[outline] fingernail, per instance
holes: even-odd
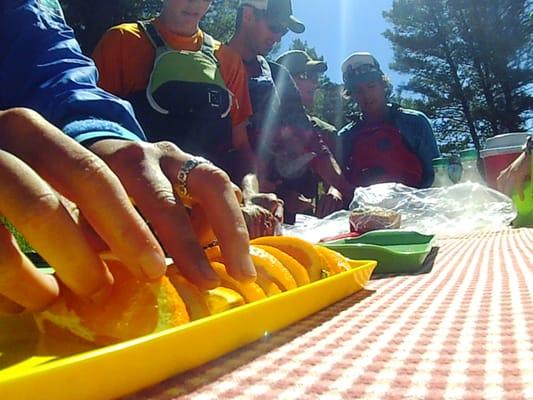
[[[163,254],[157,251],[151,251],[144,254],[140,257],[139,262],[142,270],[147,278],[153,280],[157,279],[164,275],[166,271],[166,260]]]
[[[241,271],[243,276],[243,280],[246,282],[252,282],[256,280],[257,274],[254,266],[251,260],[252,259],[248,257],[243,260],[242,265]]]

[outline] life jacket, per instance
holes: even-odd
[[[160,36],[151,21],[138,21],[139,25],[144,31],[156,50],[154,64],[146,90],[137,92],[128,98],[149,140],[154,142],[164,140],[172,141],[183,150],[196,155],[204,156],[223,168],[228,161],[228,154],[232,148],[232,124],[230,114],[232,106],[233,96],[226,86],[221,74],[219,63],[215,55],[215,40],[205,33],[202,45],[199,51],[174,50],[169,47]]]
[[[368,186],[373,184],[389,182],[397,182],[413,187],[419,187],[422,180],[422,164],[419,158],[408,146],[397,127],[387,122],[362,127],[353,138],[352,150],[347,163],[347,179],[356,186]]]

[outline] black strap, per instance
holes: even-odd
[[[202,45],[200,51],[210,58],[219,66],[219,62],[215,55],[215,41],[213,37],[208,34],[204,32],[203,33],[203,40]]]
[[[151,42],[156,49],[161,48],[167,48],[167,46],[163,39],[161,38],[154,25],[152,20],[147,21],[137,21],[138,25],[144,30],[148,37]]]

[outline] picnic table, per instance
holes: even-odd
[[[174,377],[134,395],[128,399],[168,399],[179,398],[204,399],[303,399],[324,398],[331,399],[364,398],[533,399],[533,229],[522,228],[490,232],[478,232],[460,237],[438,238],[436,256],[427,263],[422,274],[375,278],[361,291],[283,330],[201,367]]]

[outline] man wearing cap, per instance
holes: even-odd
[[[432,159],[441,156],[428,119],[422,112],[404,109],[387,101],[392,87],[382,71],[378,62],[371,54],[364,52],[357,52],[348,57],[341,65],[346,94],[359,105],[361,112],[360,118],[344,127],[340,132],[336,149],[346,177],[355,186],[365,186],[386,182],[398,182],[412,187],[423,188],[430,187],[434,179]]]
[[[336,187],[349,198],[349,191],[343,190],[349,184],[344,180],[329,150],[315,132],[306,114],[297,88],[287,69],[264,58],[289,30],[298,33],[304,32],[305,26],[292,15],[291,0],[242,0],[237,15],[236,32],[228,45],[242,57],[248,76],[248,83],[253,112],[248,129],[250,140],[260,160],[259,178],[261,191],[273,191],[285,201],[286,220],[290,223],[296,213],[312,211],[312,205],[308,199],[316,194],[309,190],[308,185],[302,185],[302,178],[311,167],[328,185]]]
[[[326,72],[328,67],[326,62],[322,60],[315,60],[309,56],[309,54],[301,50],[290,50],[279,56],[276,62],[288,69],[295,83],[299,93],[301,101],[307,113],[307,116],[315,131],[330,149],[334,148],[335,140],[337,133],[337,129],[332,125],[315,116],[310,115],[309,111],[313,106],[315,93],[319,85],[319,75]],[[342,206],[341,198],[333,191],[327,196],[323,196],[317,204],[316,216],[323,217]],[[317,177],[312,175],[310,183],[316,186],[318,182]],[[330,203],[338,203],[337,207]]]

